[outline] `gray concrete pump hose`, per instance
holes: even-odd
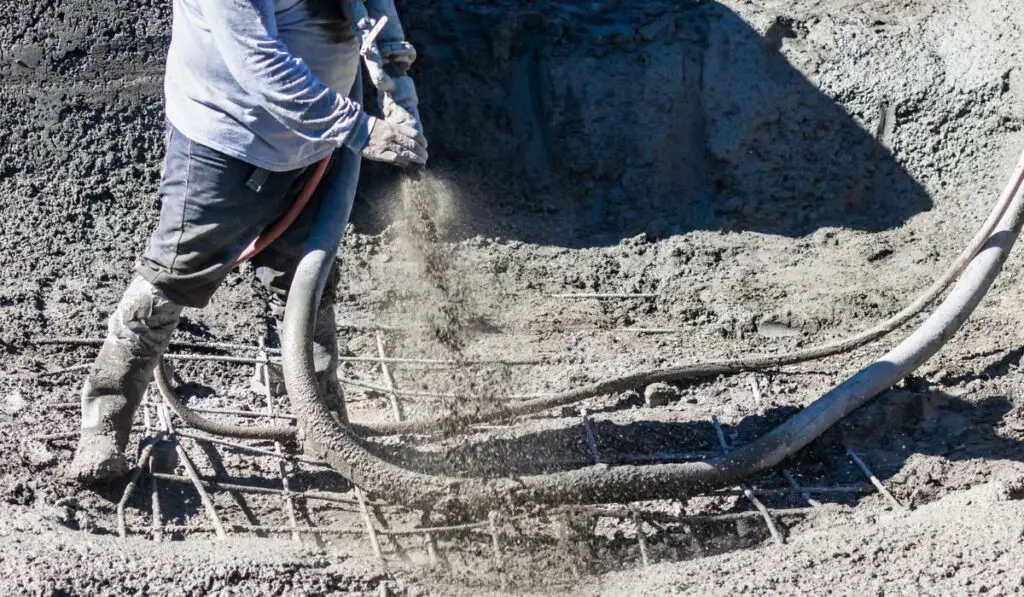
[[[1021,171],[1019,167],[1008,191],[1011,199],[978,253],[971,258],[957,284],[935,311],[908,337],[897,346],[758,440],[727,455],[701,462],[639,466],[594,466],[566,472],[510,478],[464,478],[426,475],[397,466],[368,452],[353,428],[336,423],[319,393],[315,379],[311,340],[319,301],[345,223],[324,203],[316,230],[307,244],[287,303],[282,340],[284,377],[300,427],[336,471],[363,489],[409,507],[446,510],[472,516],[498,507],[544,504],[619,502],[676,497],[725,485],[775,465],[811,442],[840,419],[905,377],[938,351],[951,338],[977,306],[997,276],[1024,222],[1024,200],[1020,198]]]
[[[780,355],[748,355],[733,359],[707,362],[639,372],[598,382],[541,398],[517,402],[506,402],[482,411],[457,418],[432,419],[361,425],[353,424],[355,431],[365,436],[415,433],[453,432],[468,425],[529,414],[575,403],[591,397],[632,389],[653,383],[700,379],[714,376],[795,364],[846,352],[870,343],[890,333],[904,324],[930,304],[962,273],[967,264],[985,244],[1024,181],[1024,156],[1018,163],[1009,182],[987,218],[967,246],[937,279],[913,301],[891,317],[857,335],[819,346]],[[210,433],[235,437],[258,439],[291,439],[298,433],[294,427],[241,426],[215,422],[187,408],[177,397],[163,365],[157,368],[155,376],[158,388],[173,410],[191,426]]]

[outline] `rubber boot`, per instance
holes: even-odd
[[[348,422],[343,393],[337,375],[339,360],[339,352],[334,305],[330,297],[326,293],[318,309],[313,337],[313,355],[316,377],[321,396],[325,398],[330,409],[337,414],[343,422]],[[281,363],[271,363],[267,369],[272,396],[282,396],[286,394]],[[272,313],[275,318],[279,338],[282,333],[284,310],[284,304],[273,295],[270,300]],[[266,392],[262,370],[257,372],[251,380],[252,389],[258,393]]]
[[[182,307],[172,302],[160,291],[143,278],[137,276],[129,286],[119,304],[108,320],[108,334],[82,388],[82,417],[80,441],[68,470],[68,476],[84,484],[111,481],[124,475],[132,468],[124,453],[136,411],[143,398],[157,360],[165,350],[177,325]]]

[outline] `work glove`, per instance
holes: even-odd
[[[413,127],[422,135],[423,130],[418,109],[418,97],[414,81],[410,76],[404,74],[392,77],[393,88],[390,93],[385,93],[378,96],[382,113],[388,122],[407,124]]]
[[[427,148],[427,142],[424,136],[413,127],[407,124],[391,123],[384,119],[374,118],[368,141],[361,151],[362,156],[370,160],[383,162],[403,167],[413,164],[424,165],[428,159]]]

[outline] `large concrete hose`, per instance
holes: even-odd
[[[896,314],[868,329],[848,338],[798,351],[779,355],[747,355],[734,359],[706,362],[639,372],[598,382],[541,398],[517,402],[500,402],[485,410],[456,417],[371,424],[353,424],[352,428],[361,435],[367,436],[417,433],[453,432],[468,425],[534,413],[579,402],[588,398],[627,390],[657,382],[668,382],[700,379],[714,376],[795,364],[846,352],[868,344],[899,328],[929,305],[963,272],[965,267],[987,242],[1024,181],[1024,156],[1021,157],[1010,180],[985,221],[963,251],[928,288]],[[243,426],[220,423],[209,419],[187,408],[176,395],[164,367],[157,367],[155,376],[158,388],[173,410],[191,426],[213,434],[256,439],[291,439],[298,433],[294,427]]]
[[[362,447],[353,428],[336,423],[318,393],[314,372],[311,340],[319,302],[344,224],[336,205],[325,203],[296,275],[286,310],[282,340],[284,377],[299,424],[337,472],[366,490],[410,507],[444,509],[473,515],[500,506],[540,504],[590,503],[672,498],[725,485],[779,463],[821,435],[843,417],[893,385],[935,354],[958,330],[983,297],[998,274],[1024,222],[1024,202],[1020,197],[1021,171],[1019,166],[1008,190],[1010,202],[980,251],[972,258],[951,293],[919,327],[900,344],[757,441],[735,450],[729,455],[702,462],[641,466],[597,466],[553,474],[497,479],[441,477],[412,472],[375,456]]]

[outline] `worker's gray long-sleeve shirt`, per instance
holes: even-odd
[[[171,124],[190,139],[258,167],[273,171],[286,171],[311,165],[343,145],[359,151],[368,139],[373,120],[347,97],[360,66],[358,40],[333,41],[321,22],[310,14],[306,0],[174,0],[172,33],[165,78],[166,115]]]

